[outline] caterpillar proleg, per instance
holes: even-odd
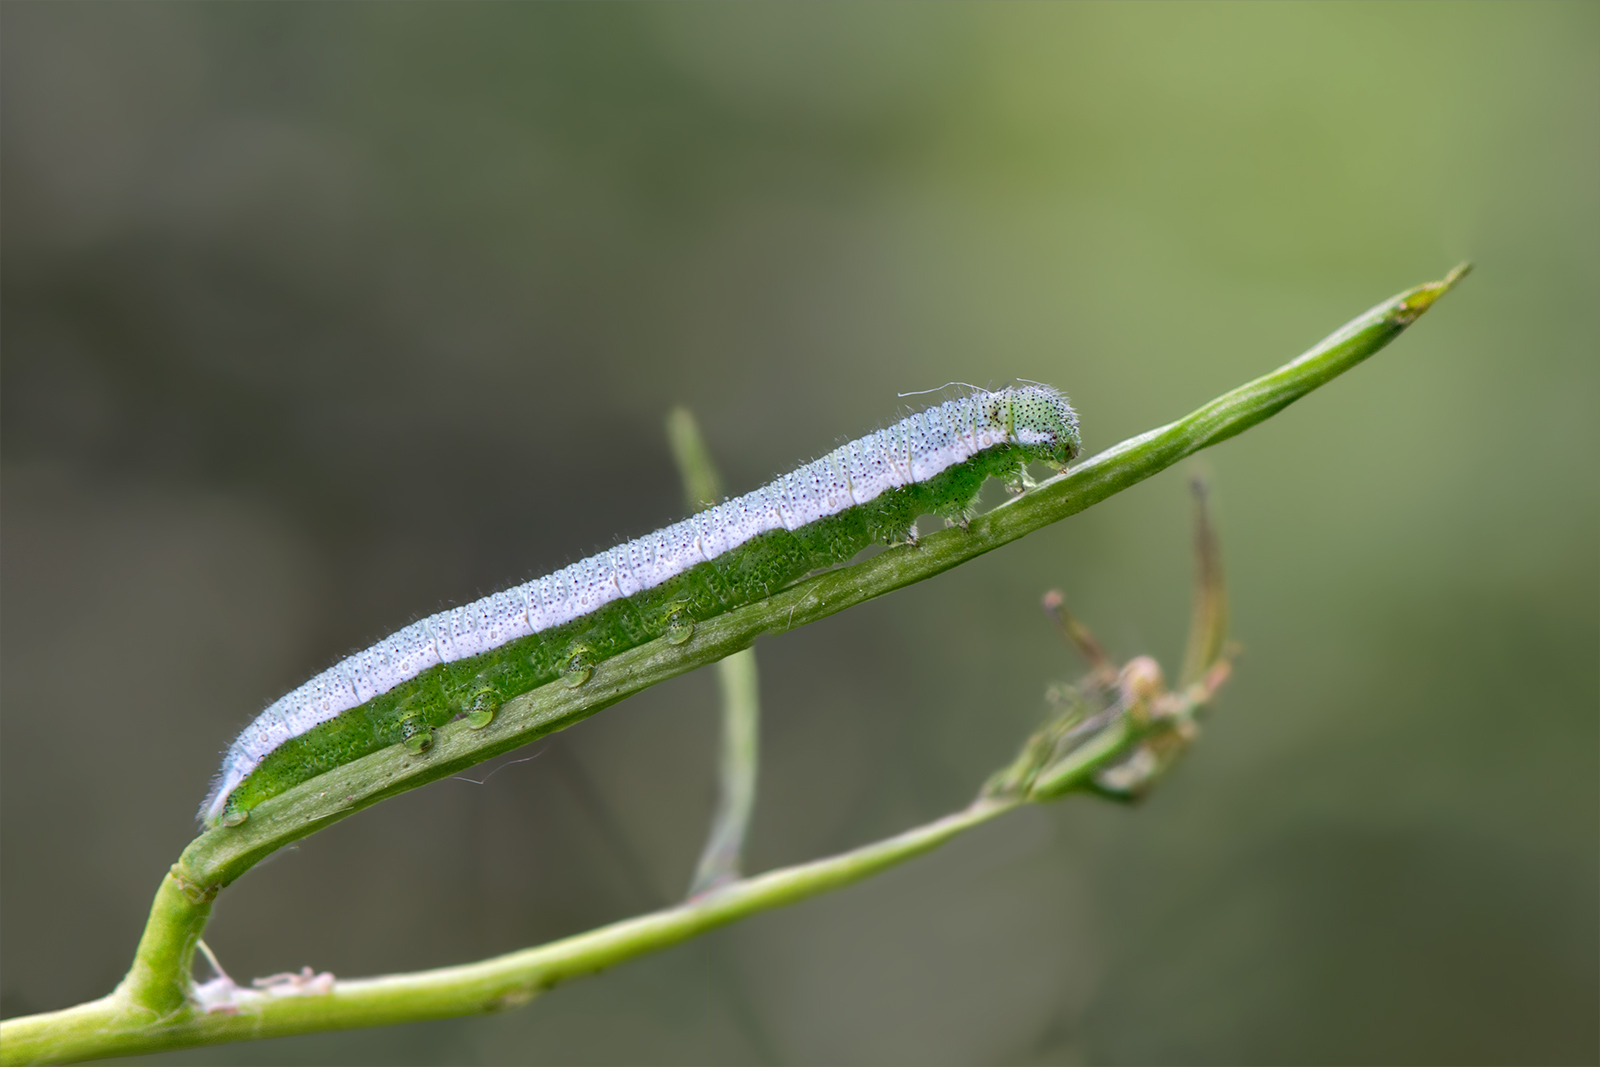
[[[1079,452],[1078,419],[1064,396],[1049,386],[1029,385],[974,393],[937,405],[839,448],[761,488],[537,579],[452,610],[431,615],[342,660],[271,704],[233,741],[198,816],[208,825],[237,825],[255,805],[317,775],[395,743],[423,752],[433,730],[458,717],[481,729],[506,699],[563,677],[580,685],[605,658],[663,636],[676,643],[692,638],[694,624],[769,595],[817,569],[841,564],[870,544],[904,541],[922,513],[962,521],[971,516],[979,490],[989,475],[1017,481],[1030,460],[1063,466]]]

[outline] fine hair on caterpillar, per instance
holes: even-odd
[[[199,816],[209,825],[238,825],[258,803],[328,770],[397,743],[420,755],[432,744],[432,731],[460,717],[473,729],[487,728],[506,699],[559,679],[578,687],[609,657],[657,638],[678,644],[692,639],[696,623],[769,596],[813,571],[842,564],[870,545],[904,541],[919,515],[932,514],[962,524],[973,515],[981,485],[991,476],[1020,485],[1029,461],[1065,466],[1080,450],[1077,418],[1065,397],[1049,385],[1029,384],[992,391],[975,389],[849,443],[749,493],[724,501],[689,518],[508,590],[429,616],[338,662],[270,705],[232,742]]]

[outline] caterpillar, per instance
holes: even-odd
[[[422,619],[332,666],[268,706],[233,741],[198,815],[204,826],[238,826],[257,804],[337,766],[397,743],[420,755],[431,745],[432,731],[457,718],[481,730],[507,699],[558,679],[577,687],[607,658],[651,640],[688,641],[696,623],[765,597],[814,571],[846,562],[866,546],[907,541],[918,516],[930,513],[962,524],[972,517],[983,481],[992,475],[1016,483],[1031,460],[1063,466],[1079,453],[1078,418],[1064,396],[1047,385],[1027,385],[971,394],[939,404],[839,448],[767,485],[525,584]]]

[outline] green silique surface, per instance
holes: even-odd
[[[479,709],[489,709],[569,673],[577,683],[584,668],[667,634],[669,629],[702,621],[769,596],[814,571],[845,563],[867,546],[905,541],[917,517],[926,513],[952,520],[969,518],[984,480],[992,476],[1013,482],[1028,461],[1061,461],[1044,446],[1005,444],[985,451],[927,481],[890,490],[875,499],[794,530],[771,530],[658,586],[614,602],[570,622],[511,642],[478,656],[435,667],[279,746],[231,793],[223,819],[245,813],[263,801],[327,771]]]

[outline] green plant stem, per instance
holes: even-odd
[[[1086,743],[1059,762],[1042,770],[1029,789],[1029,799],[1041,801],[1055,800],[1080,787],[1096,769],[1115,761],[1144,736],[1145,731],[1124,716],[1115,720]]]
[[[156,1016],[163,1016],[182,1008],[186,1003],[187,984],[172,981],[173,973],[188,976],[191,972],[193,956],[211,911],[211,896],[195,892],[194,886],[185,886],[176,872],[168,872],[160,884],[132,966],[119,987],[130,1003]]]
[[[332,1030],[377,1026],[487,1012],[518,1006],[560,983],[595,973],[640,955],[663,949],[739,919],[851,884],[939,846],[956,835],[1016,807],[1019,800],[983,800],[962,811],[888,839],[840,855],[771,872],[723,887],[683,904],[540,946],[471,964],[387,977],[338,981],[329,993],[281,996],[246,992],[235,1014],[184,1009],[161,1017],[131,1011],[120,993],[71,1009],[6,1022],[0,1058],[4,1063],[59,1062]]]
[[[686,502],[691,511],[699,511],[717,504],[724,496],[722,477],[712,458],[696,419],[688,408],[679,405],[670,411],[666,420],[666,430],[669,446],[684,484]]]
[[[225,1036],[153,1045],[122,1045],[129,1033],[112,1025],[102,1006],[117,1000],[118,1018],[146,1020],[187,990],[189,951],[181,948],[198,936],[215,893],[278,848],[390,796],[449,775],[581,720],[649,686],[746,649],[761,634],[784,632],[949,569],[1089,507],[1200,450],[1240,433],[1368,358],[1398,336],[1466,273],[1462,266],[1441,281],[1418,286],[1372,308],[1285,366],[1222,395],[1181,419],[1121,443],[972,521],[967,529],[949,528],[854,565],[820,574],[764,600],[708,621],[683,645],[658,640],[604,661],[578,690],[551,684],[507,702],[488,729],[474,732],[458,722],[437,732],[434,747],[418,757],[398,745],[347,764],[261,804],[243,826],[207,831],[188,846],[170,876],[183,892],[154,907],[129,978],[110,997],[63,1012],[8,1021],[0,1026],[0,1063],[79,1058],[229,1039]],[[698,913],[760,878],[673,910]],[[308,996],[282,1010],[321,1020]],[[420,1005],[408,1009],[405,1019],[438,1017],[441,1013]],[[99,1021],[87,1031],[66,1022],[85,1013]],[[310,1020],[279,1034],[329,1028]],[[369,1023],[334,1023],[330,1026],[369,1025],[401,1019],[386,1015]],[[207,1016],[193,1025],[223,1026]],[[59,1032],[60,1045],[40,1035]],[[191,1022],[172,1024],[185,1034]]]
[[[759,760],[759,680],[754,649],[744,649],[721,660],[717,665],[722,711],[718,797],[708,838],[692,878],[688,894],[692,898],[739,879],[742,850],[755,800]],[[672,409],[666,420],[667,438],[684,484],[687,504],[692,511],[711,506],[723,497],[722,479],[691,410],[681,406]]]
[[[1203,478],[1197,476],[1190,481],[1194,500],[1194,544],[1195,566],[1189,636],[1179,677],[1180,687],[1198,683],[1222,654],[1227,637],[1229,607],[1221,555],[1208,504],[1209,486]]]
[[[739,878],[741,854],[755,800],[759,753],[759,684],[754,649],[744,649],[717,663],[723,705],[722,734],[720,750],[718,799],[706,845],[697,864],[688,895],[693,898]]]

